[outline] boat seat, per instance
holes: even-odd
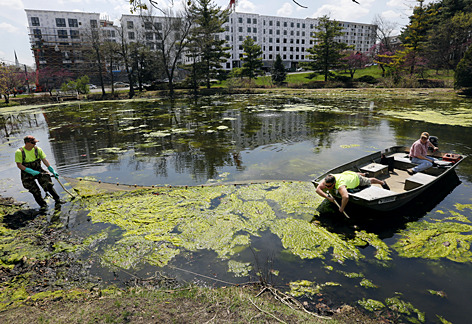
[[[373,186],[371,186],[356,193],[350,194],[351,197],[364,199],[367,200],[372,200],[380,198],[388,197],[396,193],[392,191],[384,189],[380,187],[371,185]]]
[[[393,157],[394,159],[394,167],[397,169],[405,170],[413,167],[417,165],[415,164],[410,161],[409,156],[407,153],[395,153],[388,156],[389,157]]]
[[[379,178],[381,176],[388,176],[388,165],[386,165],[375,163],[371,163],[367,165],[360,168],[360,171],[367,174],[368,178],[369,177]]]
[[[435,180],[437,177],[428,174],[422,173],[416,173],[405,180],[404,190],[408,191],[416,188],[422,185],[428,184],[429,183]]]

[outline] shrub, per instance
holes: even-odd
[[[362,82],[370,84],[375,84],[379,82],[376,78],[370,75],[365,75],[357,79],[355,81]]]
[[[460,61],[457,66],[455,71],[454,78],[455,83],[454,86],[456,88],[472,88],[472,46],[469,46],[468,50],[465,53],[464,57]]]

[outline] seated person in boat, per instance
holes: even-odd
[[[406,170],[411,175],[412,175],[418,172],[423,171],[433,166],[434,161],[438,160],[433,157],[427,155],[428,151],[428,147],[432,147],[435,152],[438,148],[432,144],[429,140],[429,133],[423,132],[418,140],[413,143],[410,149],[410,153],[409,153],[412,164],[413,163],[418,165],[413,168]]]
[[[351,171],[345,171],[339,174],[330,174],[325,177],[319,184],[316,189],[316,193],[322,197],[327,199],[334,204],[334,198],[330,195],[327,194],[323,191],[328,190],[337,189],[342,198],[342,201],[339,210],[342,214],[347,204],[349,199],[349,194],[348,189],[352,189],[356,188],[360,186],[369,186],[372,184],[379,184],[385,189],[390,190],[390,189],[386,182],[375,178],[368,178],[362,173],[358,173]]]

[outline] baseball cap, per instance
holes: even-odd
[[[429,138],[429,133],[427,132],[423,132],[421,135],[421,137],[428,138]]]
[[[29,143],[36,144],[38,142],[39,142],[34,136],[28,135],[30,136],[26,136],[24,137],[24,141],[25,143]]]

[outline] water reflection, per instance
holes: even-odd
[[[206,98],[198,102],[134,101],[69,104],[18,113],[13,111],[0,113],[1,171],[5,182],[19,185],[19,174],[12,162],[13,151],[22,144],[21,138],[31,132],[38,138],[50,161],[54,160],[60,175],[74,177],[90,176],[103,181],[145,185],[160,184],[199,184],[211,181],[300,180],[306,181],[335,166],[392,145],[410,145],[424,129],[439,137],[441,150],[471,155],[472,132],[466,127],[382,118],[382,111],[401,109],[420,110],[433,107],[447,114],[454,106],[471,103],[458,101],[438,102],[427,98],[400,100],[361,98],[288,98],[275,96],[239,96]],[[472,283],[469,275],[471,268],[469,263],[458,264],[448,260],[435,261],[400,257],[392,253],[393,261],[382,267],[366,252],[374,249],[365,247],[366,260],[338,264],[331,260],[301,258],[285,250],[280,238],[269,231],[250,236],[251,246],[256,253],[246,248],[232,258],[243,263],[270,260],[270,268],[281,272],[275,279],[276,283],[285,284],[290,280],[336,281],[344,285],[335,292],[336,298],[353,303],[364,297],[384,300],[400,291],[417,307],[427,312],[430,320],[438,313],[455,322],[460,322],[472,315],[468,308],[466,294]],[[373,220],[352,222],[332,213],[316,218],[325,228],[348,237],[360,230],[376,234],[390,247],[408,223],[438,219],[440,209],[455,211],[455,204],[470,204],[472,175],[472,161],[470,157],[457,168],[462,183],[459,187],[457,177],[449,179],[433,191],[434,195],[421,197],[409,208],[394,215],[382,215],[381,221],[371,214]],[[56,224],[63,222],[70,230],[85,236],[104,232],[108,235],[100,247],[111,246],[124,233],[120,228],[103,223],[92,225],[86,211],[71,213],[72,207],[65,205],[60,212],[49,211],[50,221]],[[214,251],[201,250],[179,254],[171,264],[179,268],[191,267],[193,271],[229,281],[248,281],[228,273],[228,259],[219,259]],[[327,266],[347,272],[361,272],[381,288],[374,290],[367,290],[341,272],[327,270]],[[426,297],[427,289],[446,290],[449,297],[446,303]],[[196,280],[193,275],[175,272],[172,268],[166,268],[172,275],[190,281]],[[97,260],[93,269],[104,274]],[[471,220],[470,209],[464,209],[463,214]],[[11,191],[20,196],[21,189],[17,186]],[[461,310],[461,314],[450,309],[452,305]],[[109,281],[117,277],[109,271]],[[137,273],[150,270],[144,266]]]

